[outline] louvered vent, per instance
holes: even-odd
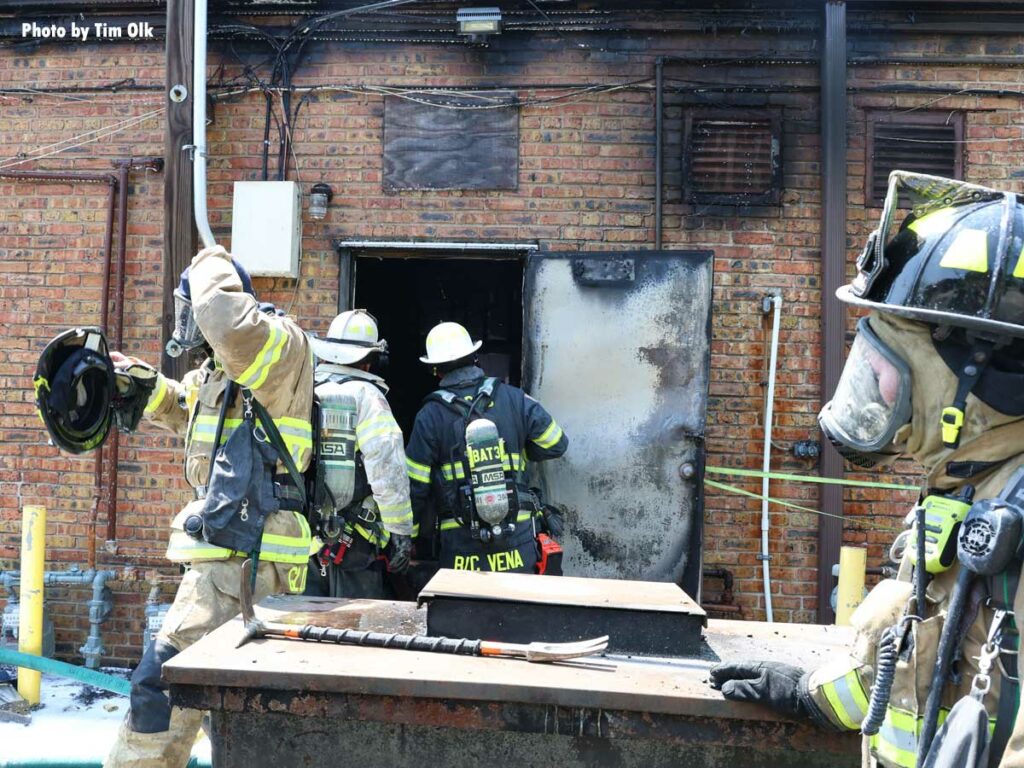
[[[780,184],[778,118],[772,114],[754,115],[727,115],[713,113],[709,115],[688,115],[684,159],[684,192],[686,202],[720,204],[777,204]]]
[[[890,171],[898,169],[957,179],[962,178],[963,114],[950,112],[932,113],[924,112],[900,115],[878,114],[871,115],[869,124],[867,197],[872,205],[881,206],[885,199]]]

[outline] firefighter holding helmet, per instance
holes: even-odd
[[[1024,714],[1019,712],[1018,617],[1024,617],[1024,591],[1019,590],[1024,513],[1024,207],[1016,196],[961,182],[896,171],[892,175],[881,223],[861,255],[855,280],[837,292],[842,301],[866,309],[835,394],[818,417],[824,434],[848,460],[862,467],[891,463],[899,454],[911,456],[926,469],[926,477],[911,528],[899,537],[904,548],[897,577],[879,582],[852,616],[857,635],[848,659],[809,670],[771,662],[725,663],[711,670],[711,681],[727,698],[765,703],[789,715],[810,717],[825,728],[863,731],[873,763],[887,768],[1024,767]],[[889,232],[900,199],[915,206],[893,234]]]
[[[482,341],[473,341],[468,331],[456,322],[441,322],[426,337],[426,355],[420,358],[440,379],[440,389],[429,395],[417,414],[406,450],[414,515],[421,526],[431,510],[436,510],[441,566],[455,569],[535,573],[543,553],[537,548],[561,535],[561,515],[543,505],[524,481],[527,462],[554,459],[564,455],[569,443],[561,428],[541,404],[520,389],[486,376],[476,362]]]
[[[312,357],[307,337],[293,321],[257,304],[249,275],[221,246],[202,249],[182,275],[175,297],[176,327],[167,351],[172,354],[205,347],[210,356],[179,382],[163,376],[139,360],[112,353],[116,371],[147,372],[153,384],[143,411],[150,422],[185,438],[185,475],[196,496],[173,520],[167,558],[188,567],[160,631],[133,674],[129,711],[104,765],[167,768],[186,766],[203,712],[171,707],[161,675],[162,664],[238,613],[241,566],[246,557],[256,557],[255,600],[274,593],[303,592],[311,537],[302,509],[301,473],[308,466],[312,452],[311,412],[313,391]]]
[[[385,552],[389,570],[400,574],[409,568],[412,547],[413,519],[402,434],[386,398],[387,383],[370,369],[382,368],[388,342],[380,339],[376,319],[365,310],[357,309],[340,313],[331,323],[326,338],[310,338],[314,353],[319,360],[315,372],[320,437],[314,506],[320,510],[321,537],[326,540],[316,559],[322,582],[318,591],[335,597],[387,599],[383,573]]]

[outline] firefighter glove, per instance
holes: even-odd
[[[134,358],[115,358],[113,356],[115,368],[115,392],[112,403],[115,423],[123,432],[133,432],[137,428],[157,381],[157,371],[149,365]]]
[[[390,551],[388,559],[388,570],[393,573],[405,573],[408,569],[410,565],[413,541],[412,537],[393,533],[390,538]]]
[[[801,681],[805,674],[804,669],[780,662],[764,661],[760,662],[730,662],[719,664],[710,670],[712,687],[720,690],[726,699],[766,704],[780,713],[792,716],[806,716],[811,714],[805,703],[805,698],[801,693]]]
[[[544,505],[542,513],[543,521],[543,528],[554,540],[560,540],[564,531],[564,516],[561,510],[551,505]]]

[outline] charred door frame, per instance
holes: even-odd
[[[338,313],[352,309],[353,288],[352,271],[353,258],[358,254],[366,252],[375,253],[382,258],[425,257],[432,253],[448,252],[447,258],[461,258],[474,259],[517,258],[525,264],[529,255],[540,247],[536,243],[520,242],[470,242],[358,240],[335,240],[334,245],[339,257],[338,296]]]
[[[693,478],[682,477],[695,484],[694,497],[695,520],[688,546],[687,563],[679,586],[692,598],[699,603],[701,598],[704,514],[704,491],[703,484],[706,460],[706,421],[710,379],[710,356],[712,336],[711,317],[713,309],[713,295],[709,300],[709,307],[705,330],[708,352],[704,365],[705,387],[705,416],[701,432],[687,436],[695,441],[697,466]],[[711,266],[711,287],[713,292],[714,258],[713,250],[643,250],[622,252],[546,251],[537,250],[529,254],[524,272],[524,307],[522,353],[524,383],[532,380],[531,362],[533,355],[533,346],[526,331],[530,324],[532,307],[526,299],[532,294],[534,276],[529,267],[532,262],[544,260],[565,260],[585,258],[589,260],[610,262],[626,257],[633,259],[668,254],[697,261],[708,261]]]

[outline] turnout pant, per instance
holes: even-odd
[[[161,675],[162,664],[240,612],[239,591],[243,558],[236,557],[228,560],[194,562],[184,576],[158,636],[143,656],[131,679],[130,709],[120,728],[116,741],[104,764],[104,768],[184,768],[187,764],[204,715],[201,711],[171,707]],[[259,600],[269,595],[289,591],[286,570],[278,564],[260,561],[254,599]]]

